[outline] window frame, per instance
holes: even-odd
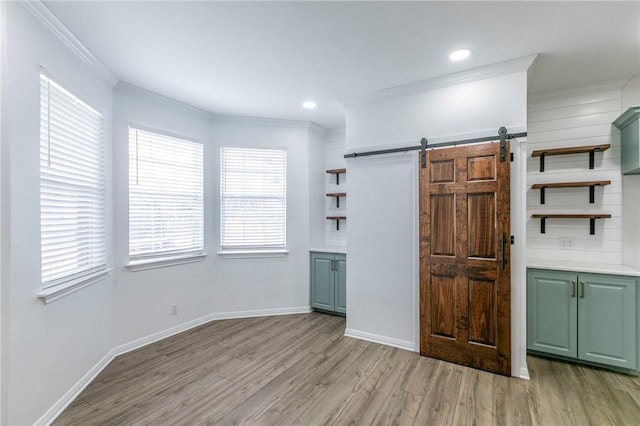
[[[37,295],[47,303],[69,293],[98,281],[112,269],[108,267],[107,206],[107,177],[106,134],[107,120],[105,115],[41,70],[39,77],[40,91],[39,128],[39,172],[40,268],[41,290]],[[76,263],[82,258],[88,259],[86,267],[78,267],[56,274],[44,267],[45,255],[55,253],[54,249],[45,249],[45,244],[52,245],[51,238],[62,238],[51,217],[61,218],[60,206],[85,212],[89,209],[90,231],[81,232],[79,226],[80,217],[76,218],[76,228],[72,246],[76,251]],[[82,162],[82,174],[75,177],[81,169],[72,165],[70,159],[64,156],[59,156],[61,167],[56,169],[51,166],[52,153],[67,154],[79,148],[85,148],[93,154],[89,162]],[[91,129],[78,130],[78,122]],[[67,193],[59,199],[65,191],[59,189],[64,185]],[[52,108],[52,100],[60,102]],[[61,115],[52,120],[52,113]],[[54,200],[60,201],[57,206],[52,206]],[[89,135],[80,137],[78,132]],[[47,274],[53,276],[45,280]],[[58,128],[52,132],[52,126]],[[75,197],[76,204],[71,203]],[[86,225],[86,217],[82,222]],[[49,221],[44,220],[49,215]],[[87,204],[86,199],[92,200]]]
[[[281,146],[255,146],[243,145],[239,146],[221,145],[219,151],[219,218],[219,250],[218,254],[222,257],[249,258],[278,257],[286,256],[289,252],[288,247],[288,221],[289,217],[288,213],[288,176],[289,162],[288,148]],[[283,245],[274,246],[259,246],[247,244],[246,245],[226,246],[225,247],[223,237],[225,233],[224,226],[224,203],[225,192],[223,187],[227,177],[223,176],[224,170],[225,155],[224,153],[226,149],[245,151],[249,150],[264,151],[278,151],[282,153],[283,157],[283,161],[282,165],[283,171],[282,196],[284,203],[283,212],[284,216],[283,223]]]
[[[127,178],[128,199],[127,203],[128,235],[127,255],[128,261],[125,266],[132,271],[138,271],[171,266],[201,261],[207,256],[205,249],[206,242],[205,237],[205,197],[204,166],[205,158],[204,153],[205,147],[202,141],[176,133],[158,129],[130,122],[127,128],[127,145],[128,149]],[[131,214],[131,161],[132,157],[131,148],[131,131],[139,131],[164,139],[198,145],[200,149],[200,164],[201,168],[200,175],[201,182],[200,193],[200,247],[194,249],[160,252],[149,251],[141,254],[132,255],[131,250],[132,239]]]

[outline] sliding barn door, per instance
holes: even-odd
[[[499,142],[427,151],[427,167],[420,170],[420,351],[423,355],[505,375],[511,375],[510,356],[510,167],[508,142],[501,162]]]

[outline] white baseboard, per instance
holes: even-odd
[[[344,334],[346,337],[350,337],[368,341],[398,348],[410,351],[415,352],[415,342],[391,338],[389,337],[375,334],[347,328]]]
[[[296,314],[311,313],[311,306],[300,306],[302,307],[280,308],[216,313],[207,315],[170,328],[113,348],[95,365],[52,406],[35,424],[46,426],[50,425],[96,377],[114,358],[118,356],[198,326],[217,320]]]
[[[521,367],[518,376],[519,378],[527,380],[530,380],[530,377],[527,366],[526,365]]]
[[[312,311],[309,305],[304,307],[281,308],[241,311],[226,312],[209,314],[150,335],[115,347],[116,356],[121,355],[134,350],[155,342],[199,326],[215,320],[269,316],[296,314],[308,313]]]
[[[35,425],[50,425],[84,389],[116,356],[114,349],[112,349],[95,365],[73,386],[67,391],[63,397],[54,404],[40,419],[36,421]]]

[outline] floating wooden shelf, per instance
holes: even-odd
[[[347,195],[346,192],[341,192],[339,193],[327,193],[326,196],[329,197],[335,197],[336,199],[336,207],[339,208],[340,206],[340,197],[344,197]]]
[[[541,221],[541,233],[545,233],[545,223],[546,219],[590,219],[590,235],[595,235],[595,220],[600,219],[611,218],[611,214],[607,214],[601,213],[603,214],[532,214],[531,218],[539,218]]]
[[[339,175],[342,174],[346,173],[346,168],[341,168],[339,169],[334,169],[326,170],[327,175],[328,174],[332,174],[336,175],[336,184],[339,185]]]
[[[339,227],[340,220],[346,220],[346,216],[327,216],[326,219],[331,220],[335,220],[336,222],[336,230],[337,230],[341,229]]]
[[[594,158],[595,152],[605,151],[610,148],[610,144],[602,144],[600,145],[593,145],[561,148],[537,150],[533,151],[531,155],[533,157],[540,157],[540,172],[544,172],[544,160],[545,156],[574,154],[581,153],[589,153],[589,169],[594,169]]]
[[[536,184],[532,185],[532,189],[540,189],[540,204],[545,204],[545,188],[562,188],[585,187],[589,187],[589,203],[595,203],[595,186],[605,186],[611,184],[610,180],[605,181],[595,181],[575,182],[553,183],[544,183]]]

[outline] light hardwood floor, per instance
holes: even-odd
[[[640,378],[536,357],[528,357],[531,381],[504,377],[420,356],[414,353],[343,336],[345,324],[344,318],[317,313],[309,314],[215,321],[116,358],[57,419],[56,425],[108,424],[113,425],[148,424],[154,425],[197,424],[311,425],[330,424],[466,425],[517,424],[567,425],[571,424],[640,425]]]

